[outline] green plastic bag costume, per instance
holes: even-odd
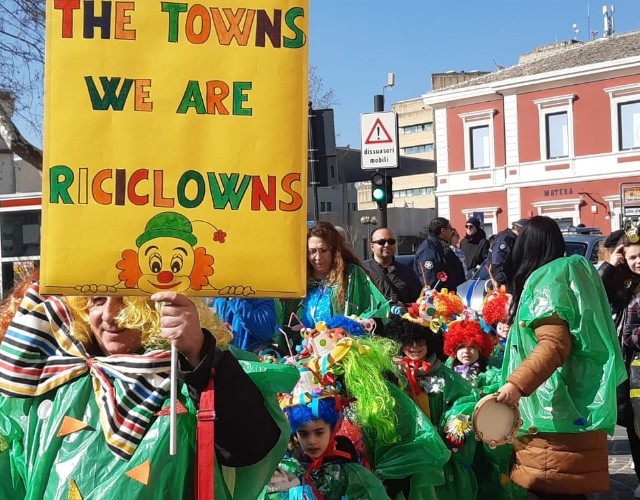
[[[310,478],[320,494],[324,496],[324,500],[341,500],[345,498],[349,500],[390,500],[380,480],[372,473],[360,464],[348,462],[350,463],[328,463],[310,472]],[[288,458],[281,461],[279,468],[294,476],[304,485],[306,469],[302,464],[293,458]],[[289,500],[289,491],[273,491],[260,495],[260,500]]]
[[[295,366],[264,363],[259,362],[256,355],[239,349],[233,346],[228,346],[230,350],[238,360],[243,369],[263,394],[265,404],[270,414],[281,430],[279,441],[269,454],[256,464],[250,466],[234,468],[221,467],[225,479],[223,483],[227,491],[226,496],[219,495],[216,488],[216,499],[241,499],[257,498],[264,485],[268,483],[280,460],[286,452],[291,430],[287,419],[280,407],[277,397],[277,393],[290,392],[296,384],[300,375]],[[216,473],[220,472],[216,461]]]
[[[369,435],[366,428],[363,428],[368,455],[373,472],[382,479],[401,479],[411,476],[410,500],[418,500],[435,498],[435,487],[444,484],[443,468],[450,458],[451,453],[440,438],[436,429],[420,410],[416,404],[397,387],[388,383],[389,389],[395,401],[395,413],[398,420],[397,431],[400,441],[394,444],[384,444]]]
[[[90,358],[82,345],[68,334],[68,311],[59,299],[40,297],[35,286],[25,298],[0,347],[0,357],[4,370],[0,376],[0,388],[5,396],[0,397],[0,497],[16,499],[56,499],[125,498],[130,499],[193,498],[193,471],[195,455],[195,410],[184,385],[180,389],[179,400],[181,404],[177,420],[178,452],[176,456],[169,456],[169,417],[165,415],[168,402],[170,355],[165,351],[155,351],[142,355],[124,355]],[[275,392],[292,388],[298,377],[296,368],[267,366],[249,361],[241,361],[242,366],[265,396],[265,403],[282,431],[280,440],[268,456],[253,466],[222,470],[216,465],[215,474],[216,500],[255,498],[270,478],[285,450],[289,432],[288,422],[279,409]]]
[[[444,446],[446,430],[445,425],[457,415],[464,415],[470,419],[477,401],[471,385],[459,375],[436,359],[434,355],[429,355],[426,360],[434,367],[427,373],[419,371],[415,379],[428,397],[430,420],[437,429],[440,437],[440,441]],[[471,469],[477,444],[471,431],[466,437],[463,446],[452,453],[449,460],[445,463],[443,468],[444,482],[435,488],[436,498],[443,500],[450,498],[475,498],[477,491],[477,482]]]
[[[91,377],[87,375],[60,388],[52,394],[23,399],[1,397],[0,402],[0,433],[9,447],[2,454],[9,464],[9,470],[3,470],[0,483],[0,497],[20,499],[55,499],[82,498],[119,498],[152,499],[161,497],[182,498],[193,498],[192,474],[195,438],[195,409],[184,390],[179,399],[188,412],[178,415],[178,455],[169,456],[169,416],[157,417],[138,446],[131,460],[125,461],[115,458],[106,444],[100,422],[100,413],[95,401]],[[70,417],[84,423],[87,427],[65,436],[58,436],[63,420]],[[143,473],[142,479],[146,481],[144,471],[149,465],[148,484],[127,476],[127,472],[138,469]],[[8,471],[12,479],[5,479]],[[82,458],[90,455],[90,461]]]
[[[509,476],[511,464],[512,446],[508,444],[503,445],[493,449],[484,443],[477,443],[472,467],[477,481],[477,498],[481,499],[506,500],[513,500],[526,499],[528,493],[518,485],[512,482]],[[473,396],[474,404],[484,396],[495,393],[500,387],[501,377],[500,361],[490,356],[485,371],[465,379],[474,387]],[[452,367],[454,358],[449,358],[446,363],[447,367]]]
[[[534,271],[526,282],[515,319],[508,337],[502,374],[503,383],[537,345],[534,329],[535,322],[555,314],[567,323],[572,340],[571,354],[552,376],[529,396],[520,400],[520,411],[524,423],[518,434],[522,435],[535,432],[574,433],[598,430],[613,434],[616,421],[616,387],[627,377],[610,312],[605,290],[595,268],[581,256],[571,256],[557,259]]]
[[[501,381],[501,362],[495,358],[489,357],[485,371],[477,373],[471,373],[471,370],[468,376],[463,376],[463,378],[473,386],[477,390],[481,398],[482,396],[496,392]],[[445,362],[445,366],[455,371],[453,364],[454,358],[449,357]]]

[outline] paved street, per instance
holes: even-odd
[[[593,500],[607,500],[611,499],[620,500],[624,499],[626,500],[633,499],[633,493],[638,483],[632,467],[632,461],[628,442],[625,429],[621,427],[617,427],[614,437],[610,438],[609,449],[609,469],[611,480],[611,489],[610,493],[593,495],[588,497]]]

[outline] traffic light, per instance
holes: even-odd
[[[371,190],[372,197],[372,201],[375,201],[380,209],[393,201],[392,178],[380,173],[376,173],[371,177],[372,191]]]

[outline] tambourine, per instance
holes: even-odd
[[[485,396],[477,403],[474,409],[472,421],[473,427],[477,440],[485,443],[492,448],[505,444],[511,444],[523,422],[517,407],[513,407],[496,401],[498,393]]]

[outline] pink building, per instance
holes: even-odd
[[[619,227],[621,218],[621,183],[637,183],[638,189],[629,191],[631,197],[640,194],[640,30],[586,42],[564,42],[541,48],[532,54],[522,58],[520,64],[424,95],[424,103],[435,110],[438,214],[451,219],[454,226],[461,227],[466,218],[477,212],[483,213],[487,233],[495,233],[520,218],[543,214],[556,219],[562,228],[581,224],[600,227],[605,234]],[[635,212],[628,208],[627,215]]]

